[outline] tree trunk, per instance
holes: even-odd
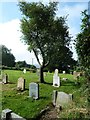
[[[40,83],[44,83],[43,69],[45,67],[42,66],[40,66]]]

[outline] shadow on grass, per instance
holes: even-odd
[[[66,81],[67,82],[62,81],[61,84],[63,86],[75,86],[75,82],[69,81],[68,82]]]
[[[44,82],[44,84],[53,85],[53,83]]]

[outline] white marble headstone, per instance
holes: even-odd
[[[60,85],[60,79],[58,75],[58,69],[55,69],[55,72],[53,76],[53,86],[55,87],[59,87]]]
[[[24,69],[23,71],[24,75],[26,73],[26,69]]]
[[[63,71],[63,74],[67,73],[65,72],[67,71]]]
[[[29,97],[32,97],[34,99],[38,99],[39,97],[39,84],[33,82],[29,84]]]

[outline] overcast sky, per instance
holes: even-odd
[[[12,52],[16,59],[16,61],[21,61],[25,60],[28,63],[32,64],[32,60],[33,60],[33,64],[37,64],[37,62],[33,53],[28,52],[27,47],[27,45],[26,45],[20,41],[21,34],[20,31],[20,19],[22,18],[21,14],[17,5],[18,4],[17,0],[0,0],[1,1],[0,4],[0,44],[1,44],[5,45],[8,49],[12,49]],[[58,0],[54,0],[60,3],[58,5],[57,17],[58,16],[64,16],[69,15],[67,19],[68,20],[67,23],[69,27],[69,31],[71,35],[72,37],[73,35],[73,39],[75,38],[76,34],[80,32],[81,16],[81,11],[88,9],[88,0],[59,0],[62,1],[61,2]],[[51,0],[27,0],[25,1],[36,2],[40,1],[46,4],[50,1],[53,1]],[[73,53],[73,57],[76,61],[77,57],[76,54],[74,47],[72,49]]]

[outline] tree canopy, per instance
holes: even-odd
[[[20,10],[21,11],[23,16],[21,20],[21,32],[23,33],[22,40],[23,41],[29,46],[28,49],[30,52],[32,49],[36,57],[38,62],[40,65],[40,81],[43,82],[44,82],[43,75],[43,68],[47,66],[50,63],[51,59],[55,58],[55,57],[57,58],[61,56],[62,56],[62,51],[64,55],[64,51],[63,50],[67,49],[71,40],[71,38],[69,35],[68,27],[66,23],[66,18],[62,17],[56,17],[57,3],[58,2],[55,2],[51,3],[51,2],[47,5],[42,4],[41,2],[37,3],[31,2],[33,3],[19,2],[19,6]],[[42,59],[42,63],[40,60],[40,55]],[[65,51],[68,54],[67,50]]]
[[[87,13],[87,11],[86,9],[83,13],[82,11],[82,16],[83,16],[82,20],[81,31],[77,36],[76,41],[76,48],[78,55],[78,57],[80,64],[87,68],[90,68],[90,28],[89,17]]]
[[[10,50],[4,45],[0,45],[0,46],[2,49],[2,65],[10,67],[14,67],[15,63],[15,57],[14,56],[11,52],[11,50]]]

